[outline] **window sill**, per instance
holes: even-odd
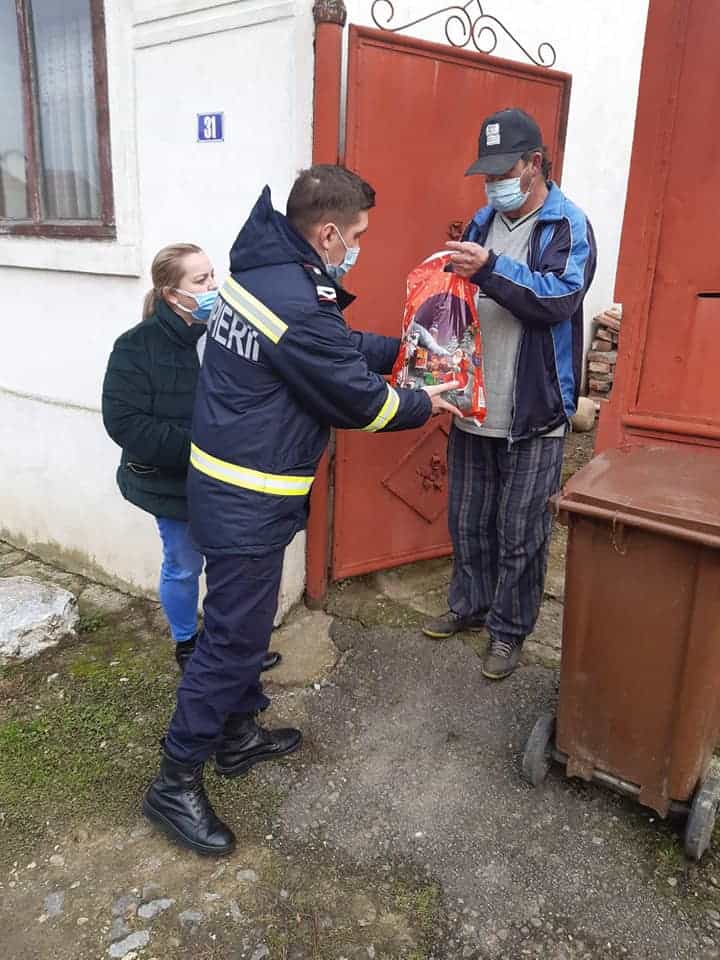
[[[296,16],[296,0],[201,0],[135,0],[133,8],[135,16],[135,46],[139,49],[216,33]]]
[[[0,237],[35,237],[48,239],[71,238],[85,240],[115,240],[117,232],[114,225],[106,225],[95,222],[73,221],[61,221],[38,223],[0,220]]]
[[[0,267],[11,267],[106,275],[139,277],[142,273],[140,249],[138,244],[124,244],[107,240],[87,239],[83,240],[1,236],[0,241]]]

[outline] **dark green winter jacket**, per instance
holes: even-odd
[[[190,451],[190,436],[194,399],[199,371],[197,343],[206,328],[198,324],[189,326],[160,300],[154,314],[119,337],[110,356],[103,386],[102,405],[103,421],[108,434],[122,449],[121,463],[117,473],[118,484],[125,499],[154,516],[187,520],[186,480]]]

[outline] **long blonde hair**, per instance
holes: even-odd
[[[187,243],[179,243],[166,246],[157,253],[153,260],[151,268],[151,275],[153,286],[145,296],[143,304],[143,320],[153,315],[164,288],[176,288],[180,283],[184,274],[183,263],[184,258],[190,254],[203,253],[202,249],[195,244]]]

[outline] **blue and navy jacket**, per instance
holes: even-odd
[[[433,411],[427,392],[394,389],[381,376],[390,372],[399,350],[399,339],[350,331],[341,312],[354,299],[330,279],[318,254],[272,206],[270,192],[266,187],[233,245],[230,256],[231,275],[223,286],[208,323],[207,341],[195,403],[188,483],[189,512],[193,534],[202,552],[240,552],[257,556],[286,546],[306,522],[308,498],[318,461],[326,448],[331,427],[377,432],[415,428],[425,423]]]
[[[583,212],[569,200],[555,184],[551,184],[548,196],[540,211],[530,239],[527,265],[491,251],[487,264],[470,279],[488,296],[511,312],[524,325],[516,362],[513,417],[509,437],[511,443],[547,433],[567,421],[576,411],[582,376],[583,346],[583,301],[594,276],[596,265],[596,244],[591,224]],[[478,211],[465,232],[463,239],[484,245],[495,213],[490,205]]]

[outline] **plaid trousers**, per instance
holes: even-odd
[[[452,427],[448,448],[449,484],[449,526],[454,549],[453,573],[449,591],[449,608],[461,616],[484,617],[490,636],[520,643],[534,628],[542,600],[552,522],[547,506],[549,497],[559,490],[564,446],[563,438],[534,438],[516,443],[509,449],[507,439],[482,437]]]

